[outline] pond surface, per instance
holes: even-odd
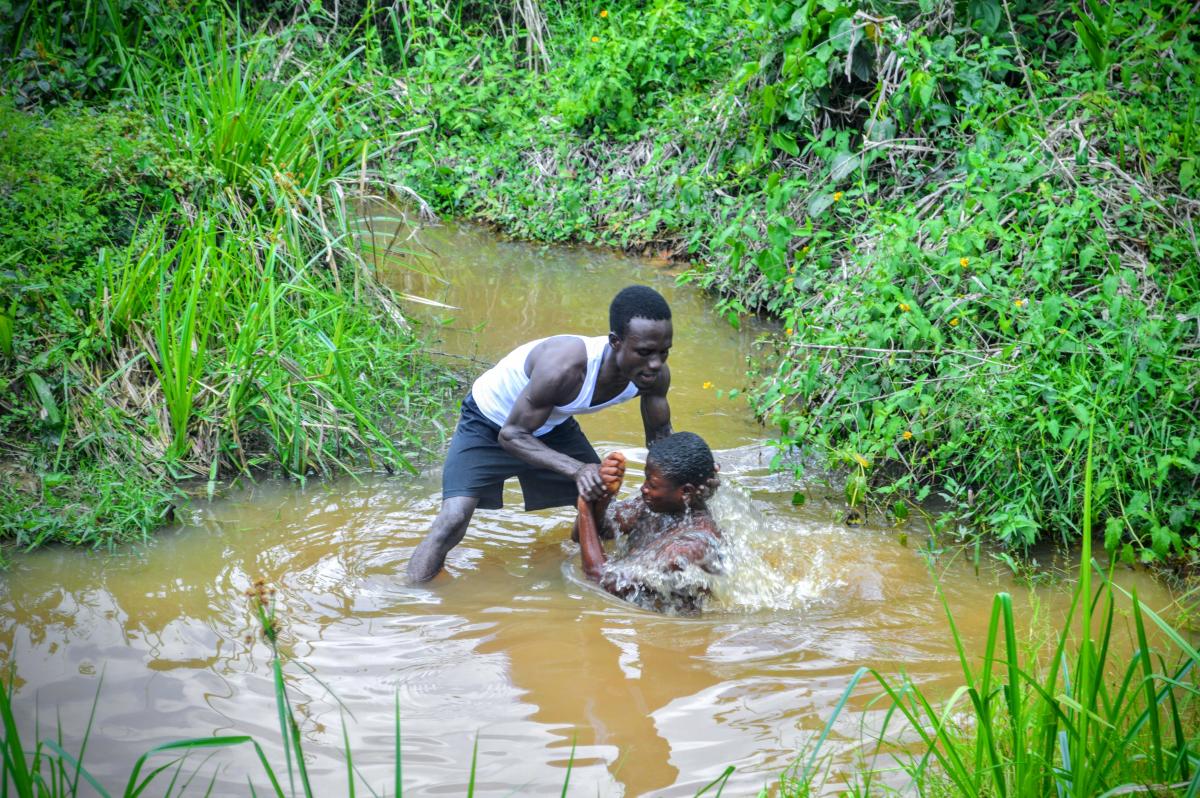
[[[244,487],[189,509],[187,522],[138,549],[113,555],[53,549],[22,556],[0,580],[0,655],[16,664],[18,717],[30,736],[51,737],[60,723],[67,750],[76,751],[99,693],[85,764],[111,789],[121,789],[137,757],[152,746],[185,737],[250,733],[283,770],[268,648],[259,640],[244,592],[259,576],[276,589],[291,693],[317,795],[346,795],[345,732],[357,771],[378,794],[393,794],[395,707],[400,706],[404,794],[465,795],[473,758],[479,795],[558,795],[570,769],[570,795],[691,795],[735,765],[725,795],[752,795],[775,780],[824,725],[859,665],[908,675],[945,695],[960,683],[953,643],[934,585],[936,572],[969,651],[981,651],[994,591],[1011,590],[1023,619],[1062,616],[1065,589],[1048,585],[1033,593],[985,562],[979,573],[963,557],[942,557],[929,566],[919,550],[928,540],[917,527],[845,526],[833,492],[815,483],[804,487],[809,501],[794,508],[792,479],[771,474],[769,436],[740,403],[717,395],[742,386],[755,331],[730,329],[695,290],[676,287],[668,265],[587,248],[550,247],[505,241],[477,227],[451,225],[426,229],[405,244],[437,278],[381,260],[381,269],[398,289],[458,307],[458,311],[412,305],[412,313],[444,324],[438,348],[475,373],[521,342],[558,332],[606,332],[608,300],[624,284],[649,283],[669,298],[675,318],[671,400],[675,429],[701,433],[716,452],[724,483],[713,507],[730,540],[737,568],[715,608],[699,618],[661,617],[624,604],[582,582],[567,509],[525,514],[512,488],[506,510],[479,513],[439,579],[421,588],[404,584],[404,566],[440,506],[439,474]],[[625,492],[639,485],[645,451],[637,402],[581,419],[600,453],[619,447],[632,458]],[[248,794],[248,778],[262,794],[267,782],[249,749],[188,758],[184,773],[200,770],[190,792],[202,794],[215,771],[218,795]],[[862,733],[882,718],[869,684],[853,698],[831,736],[835,772],[853,763]],[[1136,572],[1120,573],[1154,607],[1170,601],[1163,589]],[[376,218],[371,225],[381,249],[394,244],[391,222]]]

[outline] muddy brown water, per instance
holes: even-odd
[[[0,579],[0,655],[17,666],[17,715],[28,738],[62,733],[68,751],[77,751],[95,699],[97,708],[84,763],[109,789],[121,789],[137,757],[153,746],[186,737],[249,734],[258,739],[277,770],[284,770],[268,653],[242,593],[259,576],[278,590],[288,682],[317,796],[347,794],[344,731],[358,772],[379,794],[392,794],[396,705],[400,707],[404,794],[465,795],[474,757],[477,795],[558,795],[568,774],[570,795],[691,795],[734,765],[725,795],[747,795],[772,784],[822,728],[855,671],[862,665],[909,676],[936,694],[948,695],[959,682],[955,651],[934,585],[937,574],[970,651],[981,651],[994,591],[1012,591],[1022,619],[1060,617],[1068,588],[1052,582],[1031,591],[986,558],[979,572],[962,556],[926,562],[920,525],[845,527],[834,493],[816,482],[805,487],[809,502],[794,508],[792,479],[771,473],[769,437],[740,402],[717,395],[740,387],[757,330],[729,328],[693,288],[677,287],[668,265],[582,247],[541,246],[507,241],[467,224],[421,230],[423,276],[386,261],[380,267],[398,289],[458,307],[458,311],[411,305],[413,314],[442,324],[440,349],[475,371],[525,340],[559,332],[600,333],[607,329],[607,303],[619,286],[647,282],[667,295],[675,314],[671,401],[675,428],[697,431],[716,449],[725,482],[714,507],[735,552],[736,569],[715,608],[699,618],[663,617],[633,608],[592,588],[580,578],[576,548],[568,541],[570,510],[522,513],[515,489],[505,510],[479,513],[443,575],[426,587],[405,585],[403,568],[439,506],[439,474],[240,487],[189,508],[186,522],[138,548],[109,554],[51,549],[21,556]],[[247,779],[262,793],[267,783],[249,748],[185,761],[196,794],[216,775],[215,795],[248,794]],[[623,449],[632,459],[625,492],[640,484],[643,434],[635,402],[581,421],[598,450]],[[850,767],[861,750],[861,732],[882,720],[877,688],[865,684],[854,696],[830,737],[834,773]],[[1170,602],[1165,590],[1141,574],[1121,572],[1154,607]],[[371,222],[381,247],[392,241],[391,221]]]

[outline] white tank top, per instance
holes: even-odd
[[[481,412],[498,427],[504,425],[520,393],[531,380],[525,372],[525,364],[531,350],[547,338],[529,342],[512,351],[474,382],[471,393]],[[533,433],[537,438],[544,435],[573,415],[596,412],[604,408],[630,400],[638,394],[638,387],[632,381],[617,396],[601,404],[590,405],[604,353],[608,346],[608,336],[587,337],[579,336],[566,336],[578,338],[584,343],[586,351],[586,374],[579,394],[568,404],[554,407],[545,423]]]

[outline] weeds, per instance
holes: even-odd
[[[1049,660],[1043,659],[1045,648],[1018,640],[1011,596],[996,594],[983,652],[967,652],[950,610],[943,600],[965,682],[942,704],[909,679],[863,667],[852,680],[826,727],[826,734],[860,680],[869,676],[882,688],[891,711],[873,744],[876,754],[895,758],[921,795],[946,789],[955,795],[1034,796],[1085,796],[1156,792],[1193,796],[1200,793],[1200,738],[1195,721],[1200,695],[1200,654],[1178,631],[1133,595],[1128,596],[1134,652],[1128,659],[1115,653],[1119,642],[1118,589],[1105,577],[1095,591],[1092,587],[1091,535],[1082,536],[1083,562],[1068,613],[1052,643]],[[783,778],[788,794],[808,795],[824,774],[816,768],[825,734],[820,736],[803,766],[798,765]],[[1093,488],[1093,463],[1090,445],[1082,481],[1083,525],[1086,533]],[[1147,629],[1157,630],[1166,650],[1152,649]],[[919,741],[915,746],[901,741],[914,733]]]
[[[282,38],[255,32],[217,3],[199,3],[166,15],[138,14],[139,5],[100,3],[24,7],[15,28],[0,28],[0,39],[19,49],[56,46],[81,58],[120,60],[125,106],[84,111],[82,122],[63,110],[38,119],[1,105],[5,134],[0,144],[0,287],[0,427],[9,435],[4,456],[18,473],[32,476],[127,473],[128,499],[117,485],[102,492],[114,500],[82,517],[105,516],[92,533],[79,530],[58,492],[3,488],[4,536],[24,547],[55,541],[100,543],[140,537],[163,520],[173,481],[184,476],[215,480],[270,467],[298,477],[364,468],[408,469],[438,441],[438,420],[455,379],[425,357],[398,301],[363,259],[351,228],[354,198],[389,191],[372,167],[388,148],[374,143],[361,119],[382,101],[368,86],[383,77],[360,67],[361,49],[311,51],[314,29],[298,23]],[[82,38],[75,27],[82,19],[100,27]],[[316,58],[306,63],[294,57],[298,46]],[[6,78],[24,80],[15,61]],[[112,90],[114,84],[99,82],[90,91]]]

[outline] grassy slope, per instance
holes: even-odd
[[[0,286],[0,423],[6,479],[0,481],[1,539],[25,547],[53,541],[98,545],[140,536],[168,518],[179,478],[217,478],[264,468],[303,476],[358,468],[410,468],[434,444],[453,378],[420,353],[420,340],[391,293],[380,285],[347,231],[355,190],[378,187],[374,161],[383,155],[347,117],[363,119],[385,105],[371,83],[380,73],[347,49],[319,46],[314,28],[300,26],[279,36],[258,36],[227,18],[219,7],[197,4],[189,12],[126,28],[134,39],[96,38],[90,58],[126,59],[120,106],[104,99],[113,88],[101,76],[83,84],[97,95],[85,106],[49,82],[23,80],[19,60],[8,72],[10,99],[0,101]],[[33,71],[77,60],[87,44],[34,19]],[[73,21],[85,29],[106,23],[103,17]]]

